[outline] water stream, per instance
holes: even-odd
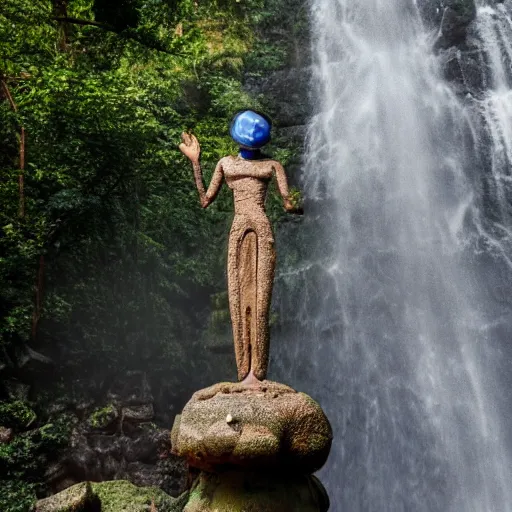
[[[436,34],[424,27],[414,0],[312,0],[315,115],[310,124],[302,181],[306,196],[306,218],[287,230],[287,259],[278,277],[274,304],[282,324],[273,341],[273,376],[311,394],[322,403],[334,427],[335,440],[329,462],[319,474],[331,497],[333,511],[496,512],[512,511],[512,350],[511,280],[512,272],[511,164],[512,160],[512,1],[480,3],[475,27],[487,89],[478,98],[460,98],[442,76],[438,59],[432,49]]]

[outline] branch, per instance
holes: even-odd
[[[87,20],[69,17],[53,17],[53,20],[60,22],[64,22],[74,24],[85,26],[94,26],[109,31],[118,33],[113,27],[91,20]]]
[[[26,143],[26,133],[23,125],[18,121],[20,128],[19,151],[19,217],[24,219],[25,213],[25,201],[24,178],[25,165]],[[5,79],[2,77],[0,81],[3,91],[9,102],[13,111],[17,114],[18,110],[17,104],[15,102]]]
[[[149,44],[132,32],[128,30],[119,30],[110,25],[90,20],[81,19],[69,17],[53,17],[53,21],[64,22],[84,26],[91,26],[99,28],[103,30],[117,34],[121,37],[134,41],[149,49],[158,51],[167,54],[176,56],[177,54],[166,49],[157,42]]]
[[[3,77],[0,81],[1,84],[5,94],[14,112],[18,112],[17,106],[11,94],[8,86]]]

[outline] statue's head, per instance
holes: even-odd
[[[271,140],[271,121],[266,115],[252,110],[242,110],[235,115],[230,126],[230,133],[232,138],[243,149],[251,151],[259,150]]]

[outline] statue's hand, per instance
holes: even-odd
[[[292,213],[298,215],[302,215],[305,213],[301,205],[295,204],[289,200],[285,200],[284,204],[285,208],[288,213]]]
[[[197,139],[194,135],[183,132],[182,135],[182,142],[179,146],[180,151],[188,158],[193,162],[199,161],[200,151],[200,147],[199,143]]]
[[[292,188],[289,193],[288,197],[284,198],[284,206],[287,212],[292,213],[298,215],[303,215],[304,211],[302,206],[303,202],[302,196],[299,190]]]

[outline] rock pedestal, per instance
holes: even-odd
[[[323,512],[328,510],[329,501],[321,483],[311,475],[325,463],[332,443],[332,432],[329,422],[319,405],[309,396],[284,385],[264,380],[256,385],[246,386],[240,383],[224,383],[196,392],[176,420],[171,435],[174,454],[185,458],[190,465],[203,470],[191,491],[189,501],[183,512],[275,512]]]

